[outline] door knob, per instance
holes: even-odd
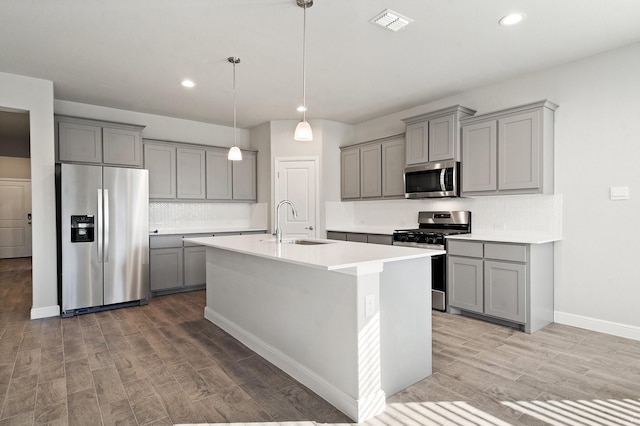
[[[32,222],[32,215],[33,214],[29,213],[27,215],[28,224],[31,224]]]
[[[308,227],[306,227],[303,229],[314,230],[314,227],[312,226]]]

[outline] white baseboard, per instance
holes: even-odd
[[[603,320],[588,317],[556,311],[554,314],[554,321],[561,324],[577,327],[593,331],[600,332],[640,341],[640,327],[634,326]]]
[[[39,308],[31,308],[31,320],[38,319],[52,317],[60,316],[60,308],[60,305],[51,306]]]
[[[356,400],[315,373],[272,346],[263,341],[256,336],[243,329],[233,322],[215,312],[207,307],[205,307],[204,317],[221,328],[232,336],[304,385],[309,388],[353,420],[370,418],[378,414],[385,408],[385,393],[380,391],[363,401]],[[374,398],[377,403],[372,402]]]

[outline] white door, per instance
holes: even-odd
[[[0,179],[0,258],[30,257],[32,253],[31,220],[31,183],[29,180],[9,179]]]
[[[275,207],[281,200],[290,200],[295,206],[299,217],[294,218],[290,206],[284,204],[280,210],[280,226],[286,238],[316,237],[317,220],[318,192],[317,159],[283,159],[276,159],[276,178]],[[276,218],[274,216],[274,231]]]

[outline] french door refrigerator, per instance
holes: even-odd
[[[63,163],[56,166],[58,213],[58,257],[59,291],[63,317],[89,312],[147,303],[149,289],[148,187],[148,170],[138,169],[69,164]]]

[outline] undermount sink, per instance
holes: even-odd
[[[287,244],[310,245],[320,245],[333,243],[330,241],[311,240],[307,239],[299,239],[289,240],[283,239],[280,243]],[[263,242],[276,242],[276,240],[274,239],[269,239],[265,240],[260,240]]]

